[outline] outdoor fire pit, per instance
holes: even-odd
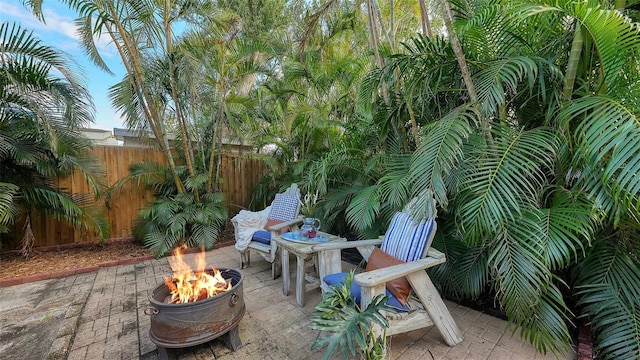
[[[152,291],[149,297],[150,305],[144,312],[151,317],[151,325],[149,333],[150,339],[158,348],[159,359],[170,359],[173,355],[171,349],[188,347],[198,345],[223,336],[225,343],[231,350],[235,351],[242,345],[238,332],[238,325],[245,312],[245,307],[243,297],[243,275],[236,269],[218,269],[221,275],[231,286],[228,290],[218,293],[212,297],[192,302],[180,303],[172,303],[171,296],[171,291],[166,284],[159,285]],[[207,267],[204,271],[210,275],[214,274],[215,269]]]

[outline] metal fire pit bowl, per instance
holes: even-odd
[[[233,269],[218,269],[221,273],[222,277],[231,281],[232,288],[207,299],[189,303],[179,304],[169,304],[164,302],[165,298],[171,294],[166,284],[159,284],[151,293],[149,297],[150,305],[144,312],[151,317],[151,325],[149,333],[150,340],[158,346],[158,354],[161,359],[167,359],[172,357],[166,348],[182,348],[202,344],[226,334],[224,341],[231,350],[235,351],[242,345],[238,333],[238,324],[245,312],[245,306],[243,296],[243,276],[240,271]],[[213,275],[213,269],[209,267],[204,271]]]

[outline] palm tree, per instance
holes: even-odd
[[[174,62],[174,44],[176,36],[174,29],[178,22],[193,14],[202,4],[190,1],[167,1],[160,4],[153,2],[121,0],[117,1],[95,0],[78,1],[74,0],[62,1],[80,14],[77,21],[86,52],[96,65],[109,72],[96,46],[94,34],[108,35],[123,61],[126,72],[125,79],[114,87],[111,94],[118,108],[124,115],[127,126],[145,133],[150,129],[167,158],[178,193],[184,192],[184,185],[176,172],[176,166],[167,136],[170,130],[165,118],[167,107],[172,107],[183,146],[183,150],[189,173],[194,176],[192,162],[188,147],[190,143],[186,129],[185,113],[178,98],[177,82],[177,68]],[[167,97],[161,97],[147,81],[151,78],[145,59],[159,57],[164,61],[166,71],[162,74],[168,85]],[[42,18],[42,0],[31,0],[26,2],[31,8],[35,15]]]
[[[637,238],[639,189],[636,176],[640,162],[637,115],[638,91],[638,61],[635,55],[640,37],[626,16],[594,2],[548,1],[482,2],[453,2],[454,24],[478,100],[474,102],[450,84],[466,84],[451,43],[422,37],[407,44],[408,53],[394,55],[383,68],[373,71],[363,84],[374,98],[384,86],[397,89],[416,106],[421,132],[420,144],[393,163],[385,159],[391,171],[376,182],[376,187],[347,207],[347,218],[353,226],[376,215],[384,218],[386,204],[404,205],[391,199],[435,196],[439,207],[439,234],[434,245],[446,252],[449,261],[433,273],[449,296],[475,298],[489,290],[520,331],[540,351],[564,352],[570,343],[569,327],[578,317],[592,323],[598,354],[604,358],[636,358],[640,352],[639,310],[640,266]]]
[[[89,147],[89,142],[80,135],[78,128],[92,121],[93,106],[87,90],[69,67],[73,61],[61,52],[43,44],[30,32],[16,24],[2,23],[0,29],[0,185],[2,195],[0,202],[0,232],[9,232],[9,226],[19,222],[23,223],[22,249],[25,256],[29,256],[34,239],[30,223],[31,217],[37,213],[46,214],[65,221],[77,228],[88,231],[95,231],[102,239],[106,230],[97,216],[81,206],[90,202],[91,198],[79,194],[74,197],[55,186],[56,177],[66,176],[77,170],[89,183],[97,196],[102,186],[99,169],[94,161],[83,154]]]

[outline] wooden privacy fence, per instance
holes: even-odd
[[[222,180],[221,190],[225,195],[225,201],[231,217],[242,208],[248,207],[252,188],[267,170],[263,161],[252,159],[241,159],[236,155],[224,154],[222,158],[220,173]],[[123,187],[122,191],[116,193],[112,196],[109,209],[104,206],[104,198],[97,205],[103,208],[109,225],[109,238],[127,238],[132,236],[132,228],[139,210],[154,200],[153,191],[141,189],[129,183]],[[95,146],[92,152],[93,156],[101,160],[105,168],[107,185],[111,186],[119,180],[128,175],[129,165],[144,161],[153,161],[166,164],[165,158],[162,152],[153,148],[110,146]],[[45,246],[87,242],[98,240],[94,234],[88,234],[74,229],[65,223],[56,220],[49,217],[33,216],[32,221],[33,232],[36,240],[34,246]],[[82,176],[76,174],[56,181],[57,185],[72,194],[91,194],[90,188]],[[16,227],[15,232],[21,234],[22,228]]]

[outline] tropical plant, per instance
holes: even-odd
[[[355,271],[351,271],[342,283],[331,286],[329,291],[323,293],[323,299],[314,309],[309,327],[320,332],[311,349],[327,346],[324,356],[325,360],[329,359],[338,347],[343,358],[360,354],[361,358],[369,360],[378,359],[385,359],[387,354],[386,335],[386,329],[388,325],[388,321],[383,312],[394,310],[385,304],[389,297],[381,294],[375,297],[366,309],[361,309],[359,305],[351,295],[351,286]],[[383,330],[380,335],[376,335],[375,328],[379,327]]]
[[[203,194],[198,201],[190,191],[169,198],[161,197],[142,210],[134,232],[135,236],[141,238],[144,244],[155,253],[157,258],[164,256],[177,247],[184,245],[190,247],[211,250],[216,243],[223,226],[227,218],[227,212],[223,201],[224,197],[222,193],[208,194]]]
[[[183,246],[198,248],[212,249],[216,243],[228,217],[226,207],[224,203],[224,193],[211,193],[204,191],[207,181],[206,173],[193,177],[189,176],[186,166],[180,166],[175,169],[176,173],[182,178],[186,192],[178,193],[171,175],[172,173],[166,166],[153,162],[143,162],[130,165],[129,175],[119,180],[110,188],[106,198],[106,203],[109,207],[110,198],[116,192],[121,192],[128,183],[134,188],[152,189],[156,198],[152,203],[139,211],[139,216],[134,225],[134,236],[155,253],[158,258],[170,254],[171,250]],[[196,199],[196,193],[201,195]]]
[[[366,189],[357,184],[332,188],[330,194],[353,194],[348,203],[326,202],[345,209],[350,226],[363,232],[388,218],[386,209],[399,208],[411,198],[436,198],[439,208],[439,233],[433,245],[447,253],[448,263],[431,272],[448,296],[476,299],[489,290],[517,328],[539,351],[566,352],[571,342],[570,329],[581,319],[593,324],[598,355],[603,358],[636,358],[640,352],[640,335],[637,318],[640,265],[637,237],[639,188],[637,182],[640,135],[637,118],[638,90],[638,60],[636,53],[640,39],[636,25],[618,11],[594,1],[450,1],[453,18],[450,34],[455,31],[461,47],[457,51],[447,39],[421,37],[406,43],[406,52],[391,55],[382,68],[373,70],[362,83],[361,98],[374,113],[395,115],[371,117],[389,128],[400,147],[382,147],[385,153],[377,158],[385,176],[372,177]],[[337,184],[344,171],[318,165],[316,177],[328,184]],[[413,144],[406,131],[411,117],[410,104],[420,133]],[[402,95],[402,101],[386,101],[385,90]],[[460,66],[463,62],[468,68],[468,80]]]
[[[22,249],[25,256],[29,255],[34,241],[30,219],[39,212],[69,223],[76,228],[97,233],[102,239],[107,230],[99,215],[87,207],[103,186],[99,175],[103,173],[94,160],[86,155],[90,143],[79,134],[78,128],[92,121],[92,101],[82,83],[70,69],[72,60],[60,51],[45,45],[30,32],[16,24],[2,23],[0,29],[0,187],[0,232],[8,232],[11,226],[20,221],[23,225]],[[93,196],[78,194],[73,197],[55,184],[55,178],[70,175],[74,170],[87,181],[93,190]]]

